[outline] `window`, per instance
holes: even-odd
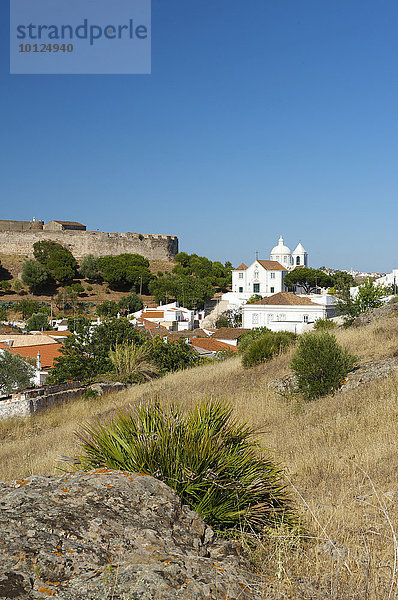
[[[239,293],[243,293],[243,287],[239,287]]]
[[[286,264],[287,260],[287,256],[284,256],[284,261]]]
[[[252,324],[258,324],[258,313],[253,313],[252,316]]]
[[[298,255],[296,258],[296,265],[300,265],[300,258]]]
[[[260,284],[256,283],[254,284],[253,285],[253,292],[255,293],[259,293],[260,291]]]
[[[277,315],[277,321],[286,321],[286,314],[285,314],[282,313]]]
[[[259,272],[256,270],[254,273],[254,278],[257,279],[259,278]]]
[[[271,287],[270,290],[271,293],[274,293],[274,287]]]
[[[303,319],[304,323],[308,323],[309,321],[309,316],[307,315],[303,315]]]
[[[243,279],[243,273],[239,273],[239,279]]]
[[[270,277],[271,279],[275,279],[275,273],[273,272],[271,272]]]
[[[273,314],[269,313],[267,316],[267,320],[269,324],[270,323],[273,321]]]

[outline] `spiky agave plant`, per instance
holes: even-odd
[[[117,345],[115,349],[109,352],[109,356],[115,372],[122,381],[131,383],[136,382],[148,381],[154,377],[159,373],[158,367],[152,362],[149,347],[145,344],[138,346],[132,342],[131,344]]]
[[[231,407],[222,401],[206,401],[191,411],[183,411],[175,405],[162,407],[156,398],[152,401],[132,408],[131,412],[120,412],[109,422],[86,425],[78,434],[82,445],[79,468],[88,469],[104,467],[148,474],[160,479],[176,491],[184,503],[197,511],[208,524],[218,531],[238,530],[242,532],[255,533],[261,532],[265,526],[273,526],[282,522],[293,525],[297,521],[288,493],[282,479],[282,470],[265,455],[256,439],[261,430],[245,424],[238,424],[232,417]]]

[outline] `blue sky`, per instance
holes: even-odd
[[[292,250],[300,240],[310,255],[310,265],[385,271],[397,266],[398,85],[398,2],[387,0],[152,0],[152,75],[25,76],[9,74],[9,2],[0,1],[0,219],[59,219],[83,221],[92,230],[177,234],[182,250],[237,264],[254,260],[256,250],[265,259],[281,233]]]

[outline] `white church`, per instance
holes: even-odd
[[[283,236],[280,236],[278,243],[271,251],[270,256],[270,260],[262,260],[256,259],[249,267],[243,263],[236,269],[232,271],[232,291],[223,295],[222,299],[228,301],[231,306],[240,306],[246,302],[251,296],[258,295],[264,298],[280,292],[284,292],[288,289],[283,285],[283,280],[286,274],[294,268],[303,266],[308,267],[308,254],[300,242],[293,252],[284,244]]]

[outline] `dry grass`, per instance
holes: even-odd
[[[156,393],[166,401],[175,400],[189,406],[204,398],[223,397],[231,403],[238,417],[266,426],[265,445],[273,450],[275,459],[286,465],[288,481],[308,531],[309,541],[282,530],[258,541],[254,559],[264,575],[264,588],[269,595],[277,598],[383,599],[398,598],[397,577],[397,545],[395,529],[398,518],[398,483],[395,469],[398,465],[398,376],[377,380],[344,394],[337,394],[306,404],[282,398],[266,385],[271,379],[288,373],[290,352],[256,368],[243,370],[238,357],[216,364],[211,364],[186,372],[180,372],[118,394],[97,400],[82,400],[28,420],[0,423],[0,480],[14,479],[37,473],[55,473],[57,465],[55,459],[58,454],[73,454],[78,450],[73,431],[85,420],[108,413],[116,405],[121,407]],[[337,337],[364,362],[397,354],[398,319],[384,319],[362,328],[337,332]]]

